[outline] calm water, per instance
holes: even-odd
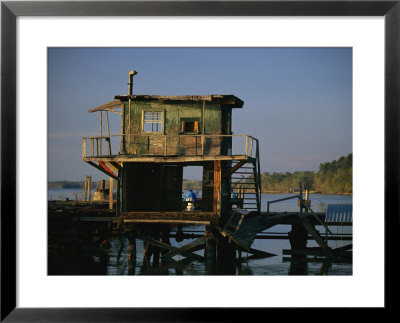
[[[94,271],[87,274],[118,275],[204,275],[206,271],[205,264],[197,261],[187,261],[184,257],[176,256],[167,263],[160,262],[159,268],[150,268],[143,263],[143,244],[141,240],[137,240],[137,253],[136,262],[127,258],[128,246],[128,239],[115,237],[110,242],[111,246],[107,249],[97,249],[89,247],[80,253],[81,266],[87,266]],[[256,239],[251,247],[278,255],[262,259],[249,259],[236,268],[236,275],[352,275],[352,264],[346,263],[325,263],[309,257],[307,262],[294,263],[289,260],[288,256],[282,254],[282,249],[290,249],[290,244],[288,240]],[[314,212],[324,212],[327,204],[337,204],[352,203],[352,196],[310,194],[311,207]],[[49,200],[58,199],[56,200],[75,199],[76,194],[79,200],[84,192],[77,189],[51,189],[48,193]],[[297,199],[294,199],[270,205],[270,211],[298,211]],[[274,200],[290,196],[290,194],[262,194],[262,211],[267,211],[267,201]],[[292,229],[290,225],[279,225],[264,231],[270,233],[286,233]],[[331,226],[330,230],[334,233],[351,233],[351,227]],[[329,245],[334,248],[351,243],[351,241],[330,241]],[[204,226],[184,227],[184,231],[197,231],[204,232]],[[172,246],[181,247],[191,241],[187,239],[178,243],[171,237]],[[316,228],[321,234],[325,234],[325,228],[316,226]],[[307,246],[314,247],[318,245],[309,239]],[[195,253],[203,254],[203,250]],[[247,256],[243,252],[242,257]],[[172,227],[172,231],[177,229]]]

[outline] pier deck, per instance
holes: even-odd
[[[218,217],[216,213],[212,212],[203,212],[197,211],[189,212],[185,211],[177,212],[142,212],[138,211],[136,212],[122,212],[120,218],[123,223],[154,223],[185,224],[189,224],[208,225],[212,223],[216,223]]]

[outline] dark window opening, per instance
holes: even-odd
[[[182,132],[194,133],[198,133],[199,131],[199,122],[197,121],[182,121]]]

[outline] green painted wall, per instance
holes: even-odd
[[[131,101],[129,110],[129,102],[125,102],[122,125],[125,136],[121,146],[122,154],[124,145],[126,148],[126,153],[135,155],[140,154],[145,154],[156,155],[163,154],[167,148],[167,155],[178,153],[178,146],[183,144],[178,142],[178,135],[181,134],[181,120],[192,121],[199,120],[199,134],[201,134],[203,129],[203,102],[199,101],[169,102],[167,103],[155,101],[151,102],[137,101]],[[204,126],[205,134],[226,134],[226,114],[231,114],[231,109],[221,107],[221,105],[213,102],[205,102],[205,107]],[[142,132],[142,115],[143,111],[162,111],[164,120],[163,133],[146,132]],[[198,145],[199,138],[191,137],[192,142],[190,146]],[[168,135],[167,144],[165,142],[165,138],[159,135],[164,134]],[[183,138],[188,140],[191,138]]]

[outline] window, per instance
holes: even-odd
[[[143,111],[143,117],[142,128],[144,132],[162,132],[163,130],[163,114],[161,111],[157,112]]]
[[[181,121],[181,130],[182,132],[191,133],[199,133],[199,121],[194,121],[184,120],[186,121]]]

